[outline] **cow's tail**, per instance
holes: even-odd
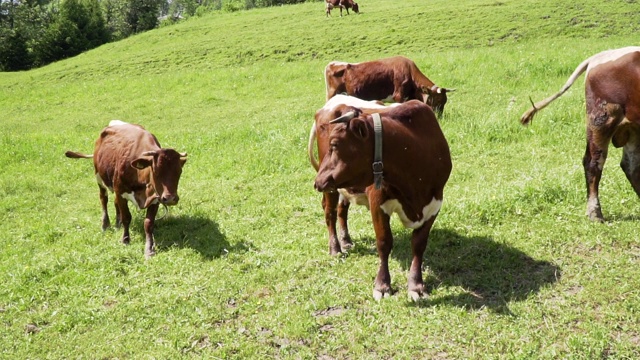
[[[93,154],[84,154],[77,152],[70,151],[66,151],[65,154],[66,157],[71,158],[93,158]]]
[[[319,164],[315,157],[314,152],[314,145],[316,138],[316,126],[315,121],[312,125],[309,136],[308,147],[308,153],[309,161],[317,172],[319,168]]]
[[[553,101],[562,95],[572,86],[575,81],[587,68],[591,59],[590,58],[581,63],[574,71],[559,92],[545,99],[534,104],[533,101],[530,100],[532,104],[532,108],[525,112],[522,116],[520,120],[523,125],[527,125],[532,121],[534,116],[538,111],[543,109]]]

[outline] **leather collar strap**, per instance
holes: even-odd
[[[383,176],[382,148],[382,127],[380,115],[379,113],[372,114],[374,126],[374,161],[372,165],[373,170],[374,178],[375,189],[380,189],[382,184]]]

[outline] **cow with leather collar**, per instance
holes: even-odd
[[[396,56],[377,60],[358,63],[352,63],[333,61],[326,66],[324,71],[327,100],[338,94],[344,93],[365,100],[374,100],[395,102],[399,103],[414,99],[419,100],[430,106],[438,116],[442,115],[447,99],[447,93],[455,90],[438,86],[421,72],[414,61],[402,56]]]
[[[366,101],[351,96],[339,94],[328,100],[324,106],[315,112],[315,120],[311,127],[307,149],[309,161],[317,172],[319,168],[319,164],[327,153],[329,149],[328,131],[330,127],[329,122],[341,116],[349,111],[358,111],[369,113],[386,111],[389,107],[378,101]],[[363,205],[369,205],[362,189],[338,189],[338,191],[328,191],[323,193],[322,204],[325,215],[325,220],[329,237],[329,253],[334,256],[353,246],[348,227],[348,211],[351,203]],[[315,157],[314,150],[317,141],[318,161]],[[399,104],[391,104],[395,106]]]
[[[431,108],[417,100],[413,100],[379,112],[382,129],[381,135],[382,143],[383,180],[378,190],[374,184],[374,173],[372,166],[376,150],[374,124],[374,115],[352,106],[341,106],[335,110],[343,114],[325,126],[329,148],[322,158],[314,185],[317,191],[334,192],[340,189],[360,190],[367,201],[372,217],[380,263],[374,286],[373,298],[378,299],[391,294],[391,283],[388,262],[393,243],[389,217],[395,212],[406,227],[413,229],[411,241],[412,258],[408,279],[408,292],[410,297],[415,300],[427,295],[422,276],[422,258],[427,245],[429,234],[443,201],[443,190],[451,172],[452,166],[448,144]]]
[[[107,209],[108,200],[107,191],[115,193],[116,225],[123,225],[124,229],[122,241],[125,245],[130,243],[129,227],[132,218],[126,201],[132,202],[139,209],[147,209],[144,223],[145,237],[145,257],[152,257],[155,253],[155,249],[153,233],[155,218],[160,204],[167,206],[178,204],[178,185],[187,154],[178,152],[170,148],[162,148],[155,136],[139,125],[129,124],[118,120],[110,121],[109,126],[103,129],[95,143],[94,154],[88,155],[68,150],[65,155],[70,158],[93,158],[96,179],[99,187],[99,192],[102,209],[102,230],[111,226]]]

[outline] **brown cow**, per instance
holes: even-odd
[[[329,122],[343,115],[345,106],[355,107],[364,112],[371,113],[385,111],[388,107],[377,101],[366,101],[346,95],[339,94],[332,98],[320,109],[315,113],[315,121],[311,128],[308,145],[308,155],[310,162],[317,172],[319,168],[319,164],[314,155],[314,146],[317,138],[317,147],[320,163],[329,149],[328,136]],[[325,213],[325,219],[329,236],[329,251],[331,255],[336,255],[353,246],[347,225],[348,210],[351,202],[362,205],[368,205],[368,201],[363,194],[363,189],[354,192],[347,189],[338,189],[338,191],[328,191],[323,193],[322,205]],[[337,221],[340,227],[340,234],[337,233]],[[317,131],[320,136],[315,136]]]
[[[414,99],[422,101],[431,107],[440,117],[447,101],[447,93],[456,90],[439,87],[423,74],[412,60],[401,56],[395,56],[378,60],[359,63],[351,63],[332,61],[325,68],[326,98],[327,100],[338,94],[343,93],[365,100],[374,100],[403,102]]]
[[[430,230],[440,209],[443,198],[443,189],[449,177],[452,166],[448,144],[430,107],[415,100],[371,114],[359,108],[342,104],[334,108],[335,113],[342,115],[328,124],[316,124],[321,163],[315,180],[315,190],[326,192],[348,189],[352,192],[360,191],[359,196],[367,201],[372,217],[380,263],[374,286],[373,297],[378,300],[392,293],[388,261],[393,243],[389,217],[395,212],[405,226],[413,229],[411,242],[412,260],[408,278],[408,295],[415,300],[427,296],[422,274],[422,258],[427,245]],[[379,117],[382,130],[377,132],[376,117]],[[328,144],[328,148],[323,155],[321,144]]]
[[[352,0],[325,0],[326,15],[327,17],[331,15],[331,10],[337,7],[340,9],[340,16],[342,16],[342,9],[345,9],[348,16],[350,7],[355,13],[359,13],[359,7],[357,3]]]
[[[186,161],[186,153],[182,154],[170,148],[162,148],[155,136],[140,126],[113,120],[101,133],[95,143],[94,153],[89,155],[68,151],[64,154],[71,158],[93,158],[96,178],[98,183],[103,214],[102,219],[102,230],[111,226],[107,210],[108,199],[107,190],[115,193],[116,217],[116,225],[124,224],[123,243],[128,245],[130,241],[129,227],[132,218],[126,201],[130,201],[139,209],[146,209],[146,216],[144,226],[146,240],[145,249],[145,257],[152,257],[155,253],[153,233],[155,218],[159,205],[176,205],[179,199],[177,191],[182,168]]]
[[[640,47],[628,47],[606,51],[596,54],[585,60],[577,67],[559,92],[537,103],[521,117],[522,124],[529,124],[537,112],[567,91],[579,76],[586,71],[585,80],[587,123],[587,144],[583,161],[587,190],[587,202],[586,215],[593,221],[604,222],[598,192],[599,185],[610,142],[616,147],[623,147],[623,155],[620,165],[635,191],[640,197]]]

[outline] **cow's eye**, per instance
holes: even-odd
[[[330,144],[330,149],[333,151],[335,151],[337,147],[337,143],[333,142],[331,143]]]

